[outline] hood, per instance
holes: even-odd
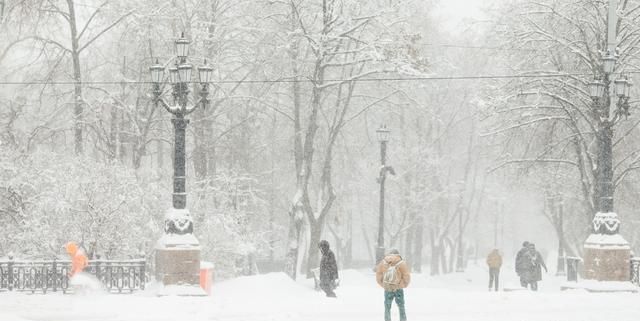
[[[319,247],[322,254],[325,254],[329,251],[330,247],[330,246],[328,242],[329,241],[323,240],[319,242]]]
[[[65,248],[66,252],[70,255],[74,255],[76,254],[78,250],[78,246],[77,245],[75,242],[67,242],[69,243],[65,244]]]
[[[401,261],[402,259],[402,257],[400,255],[396,254],[389,254],[385,256],[384,261],[388,264],[394,265]]]

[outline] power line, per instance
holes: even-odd
[[[466,45],[450,44],[423,43],[417,43],[417,45],[432,47],[454,48],[465,49],[477,49],[484,50],[507,51],[531,52],[536,52],[549,51],[544,49],[539,49],[517,48],[493,47],[481,46]]]
[[[387,41],[382,40],[377,43],[384,44],[407,45],[417,46],[434,47],[448,48],[471,49],[487,50],[502,51],[508,51],[531,52],[547,52],[549,49],[539,48],[516,48],[501,46],[494,46],[472,45],[463,44],[447,43],[439,43],[417,42],[397,40],[395,41],[391,40]]]
[[[439,81],[462,80],[477,80],[484,79],[489,80],[512,79],[529,79],[542,78],[573,77],[590,76],[593,74],[583,73],[567,73],[563,74],[543,74],[521,75],[488,75],[466,76],[436,76],[414,77],[396,77],[374,78],[346,79],[324,79],[323,84],[355,81],[360,82],[390,82],[413,81]],[[77,84],[86,85],[111,85],[134,84],[154,84],[150,81],[83,81],[79,82],[69,81],[27,81],[23,82],[17,81],[1,81],[0,85],[73,85]],[[258,83],[283,83],[306,82],[312,82],[312,79],[275,79],[271,80],[229,80],[213,81],[209,84],[241,84],[245,83],[249,84]],[[640,73],[640,72],[625,72],[628,74]],[[189,83],[198,84],[197,80]]]

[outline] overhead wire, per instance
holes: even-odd
[[[324,79],[322,84],[328,84],[334,82],[349,82],[353,81],[362,82],[381,82],[392,81],[396,82],[403,81],[439,81],[462,80],[475,80],[484,79],[489,80],[512,79],[527,79],[544,78],[567,77],[575,77],[588,76],[593,75],[586,73],[566,73],[562,74],[540,74],[518,75],[472,75],[448,76],[401,77],[362,78],[356,79]],[[88,85],[102,85],[143,84],[154,84],[150,81],[126,80],[124,81],[83,81],[79,82],[69,81],[0,81],[0,85],[73,85],[77,84]],[[288,79],[242,80],[222,80],[209,82],[209,84],[222,84],[283,83],[306,82],[313,82],[313,80],[305,78],[297,79],[286,78]],[[640,71],[624,72],[627,74],[633,74],[640,73]],[[200,81],[192,81],[188,83],[198,84]]]

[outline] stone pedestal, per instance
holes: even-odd
[[[199,285],[200,263],[200,248],[178,248],[174,247],[172,248],[156,249],[155,257],[156,269],[156,279],[164,285]]]
[[[190,285],[199,286],[200,264],[200,249],[199,242],[192,233],[193,230],[191,218],[188,209],[179,209],[171,208],[166,213],[164,234],[158,241],[155,248],[155,276],[157,281],[161,282],[164,286],[177,285]]]
[[[618,234],[611,235],[599,234],[591,234],[585,243],[584,250],[584,278],[588,280],[605,281],[624,281],[628,282],[630,279],[630,247],[627,241]]]

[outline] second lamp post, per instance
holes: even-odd
[[[384,219],[385,187],[386,173],[388,172],[395,176],[395,173],[391,166],[386,165],[386,157],[387,143],[390,137],[390,131],[384,124],[376,131],[380,145],[381,165],[378,179],[377,180],[380,185],[379,216],[378,235],[376,253],[376,263],[380,262],[384,257],[385,252],[384,243]]]

